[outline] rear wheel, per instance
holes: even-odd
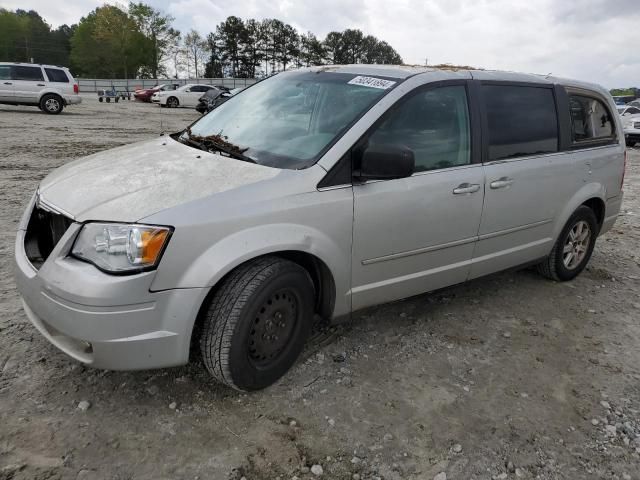
[[[63,103],[62,98],[57,95],[53,94],[48,94],[43,96],[40,102],[40,109],[46,113],[51,114],[58,114],[62,111],[64,107]]]
[[[625,141],[627,147],[634,147],[636,145],[636,141],[631,140],[627,139],[626,142]]]
[[[538,265],[538,271],[545,277],[558,281],[568,281],[576,277],[586,266],[592,254],[599,228],[595,214],[589,207],[583,205],[576,210],[567,222],[547,259]]]
[[[310,332],[313,318],[314,290],[313,283],[307,271],[296,263],[276,257],[266,257],[251,262],[236,269],[224,280],[211,299],[206,315],[200,340],[202,356],[206,367],[215,379],[233,388],[244,391],[256,390],[269,386],[285,374],[297,359]]]
[[[175,97],[169,97],[167,100],[167,106],[170,108],[175,108],[179,106],[179,100]]]

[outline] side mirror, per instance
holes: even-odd
[[[405,146],[393,144],[381,144],[379,145],[371,145],[366,148],[362,154],[360,170],[355,172],[355,176],[363,180],[367,180],[380,179],[379,180],[405,178],[410,176],[414,173],[415,165],[414,154],[412,150]]]

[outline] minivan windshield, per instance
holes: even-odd
[[[262,81],[232,97],[186,130],[179,138],[184,143],[226,153],[237,158],[279,168],[298,169],[310,166],[365,112],[399,81],[392,79],[323,71],[305,71],[279,74]]]

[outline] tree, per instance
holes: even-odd
[[[67,66],[69,62],[70,45],[69,40],[73,28],[64,25],[55,30],[51,30],[50,26],[34,11],[17,10],[13,12],[0,8],[0,58],[6,61],[10,61],[48,63]]]
[[[219,40],[215,33],[211,33],[207,36],[207,40],[209,51],[209,59],[205,66],[205,77],[212,78],[220,78],[224,76],[223,71],[224,67],[223,60],[223,53],[219,45]]]
[[[324,63],[326,55],[326,50],[324,46],[313,33],[309,32],[300,36],[299,58],[300,64],[305,66],[320,65]]]
[[[256,68],[259,67],[264,56],[263,46],[265,37],[263,28],[261,23],[253,19],[248,19],[244,25],[244,34],[242,40],[243,44],[242,53],[242,77],[254,78],[256,75]]]
[[[207,53],[208,45],[207,43],[196,30],[192,29],[186,36],[184,40],[184,44],[187,54],[188,59],[193,61],[195,72],[195,78],[198,78],[198,67],[202,62]]]
[[[324,43],[326,54],[326,59],[329,63],[334,64],[339,64],[341,59],[342,41],[342,33],[333,31],[326,35],[326,37],[323,43]]]
[[[71,38],[71,62],[77,74],[82,75],[112,78],[133,78],[138,75],[145,62],[145,38],[138,28],[135,22],[127,13],[115,6],[107,5],[97,8],[86,17],[81,19]]]
[[[180,37],[180,32],[171,27],[174,17],[162,14],[162,12],[152,7],[141,2],[139,3],[130,2],[129,7],[129,13],[135,22],[139,30],[145,37],[146,50],[145,55],[145,65],[148,69],[152,78],[158,78],[160,72],[164,73],[162,63],[168,55],[170,49],[175,43],[176,39]]]
[[[243,21],[238,17],[234,16],[230,16],[223,22],[218,25],[216,29],[215,37],[218,49],[220,52],[224,63],[229,65],[231,76],[234,77],[238,76],[239,66],[242,58],[241,55],[243,47],[243,42],[246,41],[246,33]]]

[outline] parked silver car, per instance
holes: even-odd
[[[316,318],[340,321],[356,310],[434,290],[516,266],[536,264],[543,275],[558,281],[571,280],[586,267],[598,236],[611,228],[621,206],[625,151],[622,128],[612,98],[604,89],[587,83],[521,74],[358,65],[312,68],[279,74],[247,88],[182,132],[90,156],[59,168],[42,181],[20,222],[15,251],[17,281],[28,317],[44,336],[69,355],[86,364],[109,369],[143,369],[186,364],[195,345],[213,377],[239,390],[264,388],[282,376],[297,358]]]
[[[45,113],[58,114],[67,106],[81,103],[78,85],[68,68],[51,65],[46,65],[22,63],[0,62],[0,104],[36,106]]]

